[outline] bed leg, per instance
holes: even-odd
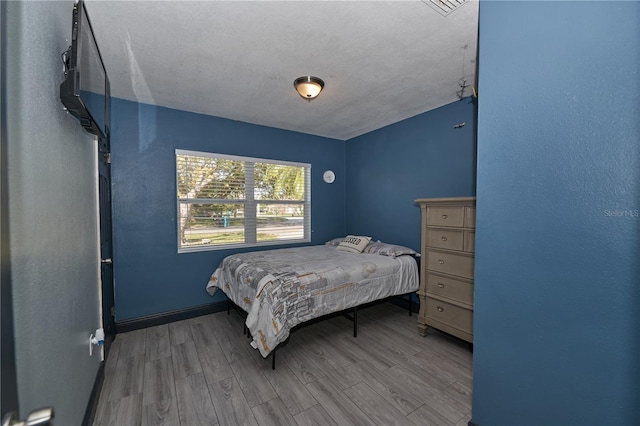
[[[412,293],[409,293],[409,316],[412,316],[412,303],[413,305],[412,298]]]
[[[355,339],[357,336],[357,307],[354,307],[354,316],[353,320],[354,326],[353,335]]]
[[[231,315],[230,314],[231,303],[229,299],[227,299],[227,315]]]
[[[275,362],[276,354],[276,350],[275,348],[272,352],[272,370],[275,370]]]

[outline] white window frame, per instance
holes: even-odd
[[[311,164],[262,158],[230,155],[188,150],[176,149],[174,159],[176,189],[174,193],[176,197],[177,248],[179,253],[184,253],[217,250],[280,245],[296,243],[307,243],[311,241]],[[283,240],[257,242],[257,233],[256,216],[257,204],[261,203],[276,204],[300,204],[300,201],[275,200],[254,200],[253,167],[245,171],[245,200],[228,199],[194,199],[178,197],[177,190],[178,179],[177,160],[177,155],[205,157],[238,161],[242,161],[246,164],[263,163],[301,167],[305,167],[305,191],[303,205],[304,212],[303,225],[303,238],[299,238]],[[182,247],[180,227],[180,202],[199,204],[217,204],[224,203],[245,205],[245,243],[190,246],[192,247]]]

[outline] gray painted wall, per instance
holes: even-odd
[[[98,224],[96,170],[96,142],[82,130],[77,120],[63,111],[57,88],[63,79],[60,55],[68,47],[71,30],[72,1],[38,2],[7,2],[7,63],[3,64],[6,87],[9,200],[9,216],[18,392],[22,418],[34,408],[53,405],[56,411],[56,425],[77,425],[81,423],[100,363],[100,354],[89,357],[88,340],[90,332],[99,326]]]

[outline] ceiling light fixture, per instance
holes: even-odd
[[[304,76],[296,79],[293,83],[296,90],[301,97],[309,101],[317,97],[324,87],[324,81],[318,77],[310,76]]]

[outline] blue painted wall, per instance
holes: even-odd
[[[640,418],[640,216],[640,2],[553,2],[523,2],[483,1],[480,5],[480,27],[477,208],[473,422],[480,426],[521,425],[637,425]]]
[[[347,141],[346,147],[347,179],[347,231],[352,234],[369,235],[375,239],[406,245],[420,252],[420,209],[413,201],[418,198],[469,196],[475,195],[476,158],[475,107],[470,98],[461,100]],[[459,123],[466,123],[464,127],[453,129]]]
[[[232,252],[224,250],[177,254],[175,161],[174,149],[182,149],[312,163],[312,244],[321,244],[336,236],[345,234],[345,159],[344,142],[336,140],[127,101],[114,98],[112,106],[112,171],[115,291],[117,321],[207,304],[224,298],[221,294],[212,299],[205,291],[208,278],[222,259]],[[335,170],[337,178],[331,186],[322,182],[322,172],[327,169]]]

